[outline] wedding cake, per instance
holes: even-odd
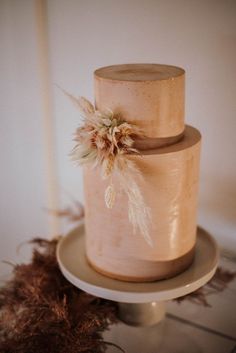
[[[185,92],[185,71],[179,67],[156,64],[126,64],[104,67],[94,72],[95,89],[95,106],[84,98],[74,99],[80,108],[84,117],[84,125],[77,130],[75,139],[77,143],[72,153],[73,159],[83,165],[85,205],[86,254],[88,262],[96,271],[118,280],[142,282],[151,281],[172,277],[185,270],[193,262],[196,242],[196,223],[200,146],[201,136],[196,128],[185,125],[184,116]]]

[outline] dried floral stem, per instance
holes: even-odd
[[[117,307],[116,303],[98,298],[83,292],[67,281],[60,271],[56,257],[57,240],[50,241],[40,238],[31,241],[34,245],[33,256],[30,263],[14,266],[12,279],[0,288],[0,353],[7,353],[103,353],[107,351],[107,347],[112,345],[118,349],[123,350],[115,344],[104,341],[102,334],[113,323],[117,322]]]
[[[202,287],[191,293],[181,297],[175,299],[176,302],[181,303],[185,301],[189,301],[195,304],[197,304],[201,305],[205,307],[211,307],[211,306],[207,299],[209,295],[219,293],[223,291],[227,288],[228,288],[228,284],[233,281],[236,277],[236,272],[231,271],[223,268],[222,267],[218,267],[214,275],[211,280]]]
[[[140,189],[139,184],[135,181],[135,177],[141,181],[141,174],[134,162],[129,159],[130,154],[131,155],[140,153],[133,147],[135,137],[142,137],[142,132],[138,127],[125,121],[114,115],[112,111],[99,112],[88,100],[83,97],[76,98],[69,94],[63,91],[72,101],[78,107],[83,118],[83,125],[76,130],[75,139],[76,144],[71,153],[72,160],[81,165],[90,163],[94,166],[101,165],[101,175],[103,179],[109,179],[109,183],[105,191],[104,199],[106,206],[110,209],[114,206],[116,195],[115,187],[112,181],[112,175],[116,175],[123,191],[127,194],[128,202],[129,221],[132,223],[134,230],[138,229],[148,244],[152,246],[152,242],[148,229],[151,218],[149,209],[146,205]]]
[[[134,232],[138,228],[146,241],[152,248],[153,244],[152,240],[149,234],[149,225],[151,221],[151,213],[150,209],[146,205],[143,196],[137,183],[135,180],[142,182],[142,175],[139,170],[134,161],[133,161],[128,157],[126,158],[118,157],[116,161],[116,172],[122,188],[126,193],[128,197],[128,204],[129,220],[132,224],[134,228]]]

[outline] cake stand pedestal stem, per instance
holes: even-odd
[[[136,326],[150,326],[159,323],[165,316],[166,309],[165,308],[165,302],[163,301],[158,302],[154,301],[147,303],[119,303],[119,318],[125,323],[129,325]]]

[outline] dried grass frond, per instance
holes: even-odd
[[[149,246],[153,247],[153,242],[151,238],[149,233],[149,229],[151,222],[151,212],[150,208],[146,204],[144,198],[138,185],[138,183],[142,183],[143,181],[142,175],[134,161],[127,157],[126,159],[119,157],[116,160],[116,174],[120,182],[121,187],[128,196],[128,212],[129,220],[133,226],[134,232],[138,229],[142,235]]]
[[[75,98],[66,92],[66,94],[79,108],[80,112],[82,111],[84,120],[82,126],[76,130],[75,139],[76,144],[71,153],[71,159],[79,165],[90,164],[94,167],[100,164],[101,168],[101,175],[103,179],[109,179],[109,183],[104,195],[105,203],[108,208],[112,208],[115,202],[115,197],[116,193],[112,181],[113,174],[116,174],[122,189],[127,194],[127,198],[129,213],[129,221],[132,223],[134,231],[139,230],[148,244],[153,247],[151,238],[149,234],[149,224],[151,220],[151,213],[149,208],[145,205],[145,201],[138,184],[135,180],[138,177],[141,181],[141,174],[134,162],[129,159],[130,154],[131,155],[140,153],[133,147],[135,137],[143,137],[142,131],[135,125],[129,123],[114,115],[112,111],[108,109],[103,112],[96,110],[92,104],[83,97]]]
[[[202,305],[206,307],[211,307],[207,299],[211,294],[216,294],[221,292],[227,289],[229,283],[235,279],[236,277],[236,272],[230,271],[226,269],[219,267],[218,267],[215,274],[212,278],[207,284],[193,292],[187,295],[174,299],[179,303],[181,303],[185,301],[189,301],[195,304]]]
[[[105,201],[107,208],[111,209],[113,206],[115,202],[115,198],[116,194],[113,184],[111,184],[106,188],[105,193]]]
[[[80,353],[104,353],[108,344],[102,339],[102,332],[107,329],[109,325],[117,321],[116,304],[87,294],[70,284],[60,272],[55,254],[57,240],[49,241],[37,237],[31,242],[34,246],[32,262],[15,266],[12,279],[6,285],[0,289],[0,353],[7,353]]]
[[[72,206],[69,206],[63,209],[59,210],[52,210],[48,209],[49,213],[50,213],[54,216],[60,218],[64,218],[71,222],[75,223],[81,221],[84,217],[84,208],[82,204],[78,201],[74,201]]]

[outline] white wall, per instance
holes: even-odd
[[[47,215],[43,208],[47,206],[45,167],[43,156],[43,139],[42,122],[40,113],[39,88],[39,80],[37,66],[37,59],[35,33],[34,2],[25,0],[19,1],[6,0],[0,2],[0,110],[1,118],[0,139],[1,143],[0,162],[0,186],[1,190],[0,205],[0,271],[2,275],[8,274],[10,267],[2,264],[2,260],[8,260],[12,262],[16,262],[23,258],[27,249],[22,250],[19,258],[16,253],[16,246],[26,240],[39,235],[47,236],[48,232],[47,221]]]
[[[199,210],[199,223],[207,229],[225,246],[231,248],[236,244],[235,236],[236,214],[236,165],[235,161],[236,101],[236,2],[232,0],[145,0],[99,0],[48,0],[50,60],[54,98],[56,146],[58,162],[58,178],[62,206],[71,202],[69,195],[82,201],[81,171],[73,167],[69,161],[68,154],[72,146],[72,134],[79,120],[78,113],[71,104],[53,84],[58,84],[73,94],[83,95],[93,100],[93,70],[97,67],[119,63],[138,62],[153,62],[171,64],[183,67],[186,71],[186,122],[200,129],[203,137]],[[3,214],[1,222],[2,236],[0,258],[4,254],[12,256],[15,246],[22,239],[38,234],[44,233],[47,228],[47,221],[41,209],[47,201],[44,170],[45,166],[43,151],[43,129],[39,112],[41,103],[37,96],[39,79],[36,64],[37,57],[33,4],[31,0],[1,0],[1,32],[3,49],[3,79],[1,85],[3,104],[3,136],[1,185],[2,189]]]

